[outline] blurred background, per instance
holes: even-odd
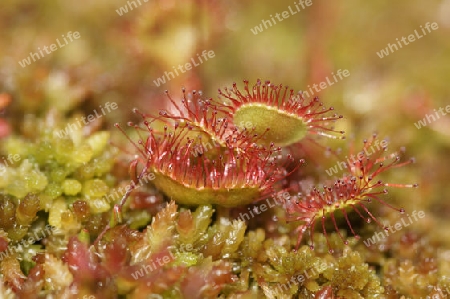
[[[377,131],[381,137],[389,137],[392,151],[405,145],[407,157],[415,156],[417,163],[398,170],[392,180],[401,183],[420,183],[420,189],[401,190],[402,198],[392,195],[392,201],[410,211],[423,209],[430,214],[416,228],[450,248],[449,218],[450,212],[450,183],[450,114],[429,122],[419,129],[414,124],[450,104],[450,0],[421,1],[417,0],[346,1],[341,3],[321,0],[298,2],[282,0],[273,2],[247,1],[98,0],[94,1],[41,0],[2,0],[0,12],[0,93],[11,94],[11,101],[4,99],[0,104],[6,107],[2,111],[1,134],[5,135],[14,127],[19,128],[25,113],[44,114],[51,107],[69,115],[77,111],[88,113],[107,102],[116,102],[120,108],[104,116],[102,126],[113,129],[114,122],[124,123],[135,118],[130,109],[137,107],[143,111],[154,111],[165,108],[168,103],[164,89],[179,98],[182,87],[200,90],[208,97],[217,97],[217,89],[247,79],[252,83],[258,78],[289,86],[296,90],[304,90],[329,78],[339,70],[348,70],[350,75],[315,93],[328,106],[332,106],[345,118],[336,125],[359,142]],[[381,51],[405,37],[416,33],[424,36],[380,58]],[[57,38],[64,46],[25,65],[23,60],[44,47],[56,43]],[[80,38],[64,43],[63,38],[70,31],[79,32]],[[197,63],[191,69],[176,73],[174,68],[193,61]],[[422,30],[428,22],[437,23],[438,28],[424,34]],[[213,51],[214,56],[200,62],[203,51]],[[344,146],[346,141],[327,140],[327,145]],[[284,17],[280,22],[275,15],[285,12]]]

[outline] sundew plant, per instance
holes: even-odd
[[[358,243],[361,228],[352,223],[359,216],[358,224],[374,222],[383,230],[388,230],[370,210],[372,205],[381,204],[403,215],[405,211],[384,200],[389,188],[418,187],[416,185],[382,181],[383,173],[411,163],[412,159],[402,161],[402,152],[389,153],[386,140],[380,142],[376,134],[363,141],[361,149],[341,177],[322,182],[306,191],[302,187],[302,169],[310,158],[299,150],[303,143],[314,143],[318,152],[330,152],[315,139],[320,136],[331,142],[343,138],[344,132],[335,130],[333,124],[343,118],[316,98],[308,99],[288,87],[258,80],[252,85],[244,80],[242,91],[235,82],[231,88],[220,89],[216,97],[205,97],[202,92],[183,90],[180,100],[167,92],[167,98],[171,106],[158,112],[143,112],[134,108],[134,113],[141,119],[138,123],[128,122],[127,128],[115,124],[126,137],[117,151],[107,147],[109,132],[97,132],[82,141],[73,134],[63,139],[45,128],[53,123],[41,123],[42,133],[36,146],[23,139],[10,138],[6,147],[17,155],[27,157],[19,166],[8,170],[2,214],[5,227],[4,248],[25,237],[47,221],[60,230],[40,246],[21,248],[2,262],[6,282],[15,293],[22,295],[36,292],[61,294],[68,292],[104,297],[122,294],[140,298],[140,294],[160,294],[165,297],[208,298],[245,290],[241,280],[258,285],[263,294],[310,294],[343,292],[330,286],[342,275],[332,269],[328,263],[308,279],[309,283],[291,282],[289,277],[316,266],[320,261],[315,252],[317,245],[322,255],[361,258],[348,245]],[[372,270],[366,268],[351,281],[344,293],[370,296],[383,292]],[[132,156],[128,164],[130,180],[128,185],[113,193],[108,172],[112,170],[111,157]],[[277,214],[272,222],[274,235],[267,239],[264,229],[250,230],[255,223],[267,218],[270,213]],[[269,256],[260,261],[252,255],[262,250]],[[41,212],[48,212],[48,220],[38,216]],[[264,267],[265,263],[272,264],[273,269]],[[359,289],[353,289],[352,283],[358,283]],[[280,265],[273,264],[278,258],[282,261]],[[205,144],[214,144],[206,149]]]

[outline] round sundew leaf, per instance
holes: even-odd
[[[287,146],[291,144],[296,143],[303,139],[307,135],[308,128],[301,118],[292,114],[289,114],[274,107],[260,104],[248,104],[242,106],[237,109],[234,115],[234,122],[238,127],[241,124],[250,124],[255,128],[255,132],[259,135],[265,134],[263,139],[260,141],[269,144],[272,142],[278,146]],[[266,132],[267,128],[271,129]]]
[[[201,154],[207,154],[207,157],[212,158],[216,158],[220,152],[219,147],[225,148],[225,143],[215,138],[207,132],[196,129],[198,130],[193,130],[186,134],[186,141],[188,137],[192,142],[193,156],[197,156]]]
[[[183,120],[178,122],[178,126],[179,130],[185,130],[181,139],[180,140],[180,146],[184,146],[188,144],[188,140],[191,140],[192,156],[195,157],[205,154],[210,158],[216,158],[221,152],[220,148],[226,148],[226,144],[224,140],[220,140],[219,136],[214,135],[214,133],[199,125],[193,122],[188,122]],[[157,121],[152,122],[151,127],[154,129],[155,135],[159,135],[162,139],[163,134],[176,134],[173,128],[173,124],[165,132],[165,126],[167,129],[167,123],[164,122],[158,119]]]
[[[225,207],[234,207],[249,204],[260,197],[262,191],[257,186],[253,187],[219,188],[219,189],[190,187],[180,183],[167,176],[160,173],[155,173],[155,179],[153,182],[157,188],[163,191],[168,196],[179,204],[192,205],[199,205],[216,204]]]

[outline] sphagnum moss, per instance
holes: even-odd
[[[61,139],[56,132],[69,124],[65,122],[54,123],[35,118],[27,122],[33,122],[33,128],[38,129],[32,134],[22,132],[24,136],[34,136],[30,138],[26,138],[19,135],[12,135],[3,142],[2,151],[6,156],[10,155],[19,157],[18,161],[5,169],[4,175],[0,177],[0,187],[2,188],[0,212],[1,216],[0,229],[5,232],[2,239],[8,242],[7,250],[2,250],[5,255],[13,254],[23,269],[28,269],[27,264],[36,265],[36,263],[27,252],[30,245],[38,253],[42,252],[42,245],[46,244],[46,248],[52,248],[53,244],[58,244],[53,251],[60,256],[65,249],[66,238],[70,231],[78,231],[88,218],[78,217],[73,206],[74,202],[88,202],[93,198],[101,196],[109,189],[104,181],[105,177],[111,170],[114,162],[113,158],[115,154],[113,149],[108,149],[107,144],[109,136],[109,132],[99,132],[93,133],[89,136],[82,136],[75,141],[74,136],[81,132],[75,132]],[[60,230],[38,238],[40,232],[46,222]],[[93,168],[92,176],[87,178],[79,175],[80,171],[90,162]],[[4,277],[14,288],[20,289],[20,282]],[[102,188],[96,188],[93,182],[98,182]]]

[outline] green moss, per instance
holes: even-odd
[[[55,117],[53,123],[34,117],[29,117],[24,124],[24,130],[21,135],[14,135],[7,138],[2,144],[2,154],[6,156],[10,155],[17,158],[5,168],[5,174],[0,176],[0,188],[2,192],[0,203],[0,226],[7,234],[7,239],[12,242],[22,242],[36,223],[48,223],[61,229],[61,233],[56,236],[47,236],[54,240],[46,245],[49,250],[54,247],[57,252],[64,249],[64,243],[68,241],[64,232],[75,231],[81,228],[81,221],[88,222],[89,218],[77,217],[71,210],[71,204],[75,201],[74,197],[85,201],[105,195],[109,190],[108,184],[115,184],[109,173],[115,163],[116,150],[108,147],[109,132],[94,132],[91,136],[71,135],[61,138],[55,133],[70,124]],[[34,264],[30,259],[33,255],[23,252],[19,254],[24,271]],[[84,175],[86,171],[86,166],[90,167],[89,175]],[[108,204],[104,212],[111,211]]]
[[[92,197],[100,197],[104,196],[108,193],[109,189],[109,188],[106,183],[102,180],[98,179],[93,179],[95,180],[89,180],[85,181],[83,185],[82,192],[85,196],[89,198]]]
[[[57,183],[50,183],[45,190],[44,194],[48,196],[53,199],[54,199],[62,195],[63,191],[63,187],[61,184]]]
[[[199,260],[199,258],[198,254],[190,252],[184,252],[180,253],[177,253],[175,254],[176,260],[170,265],[175,266],[181,265],[187,267],[193,266],[197,264]]]
[[[376,284],[380,285],[378,278],[374,277],[369,269],[367,264],[364,263],[359,253],[349,251],[342,257],[337,260],[337,269],[328,269],[325,273],[325,277],[331,278],[332,284],[336,289],[339,289],[343,296],[354,296],[362,292],[366,293],[369,291],[375,291],[381,294],[383,291],[382,287],[375,288],[371,287],[366,289],[370,280],[375,278]]]
[[[86,143],[90,146],[91,150],[92,148],[93,156],[97,156],[103,153],[105,148],[107,145],[109,141],[110,137],[110,133],[106,131],[101,131],[103,132],[97,132],[93,134],[87,138]]]
[[[77,180],[73,179],[66,179],[62,184],[63,193],[69,196],[74,196],[78,194],[81,191],[82,187],[81,183]]]
[[[45,174],[38,169],[36,164],[32,164],[26,158],[22,163],[17,169],[13,168],[8,168],[7,180],[5,185],[5,192],[18,198],[23,198],[29,193],[38,193],[42,191],[46,188],[48,184],[48,180]]]

